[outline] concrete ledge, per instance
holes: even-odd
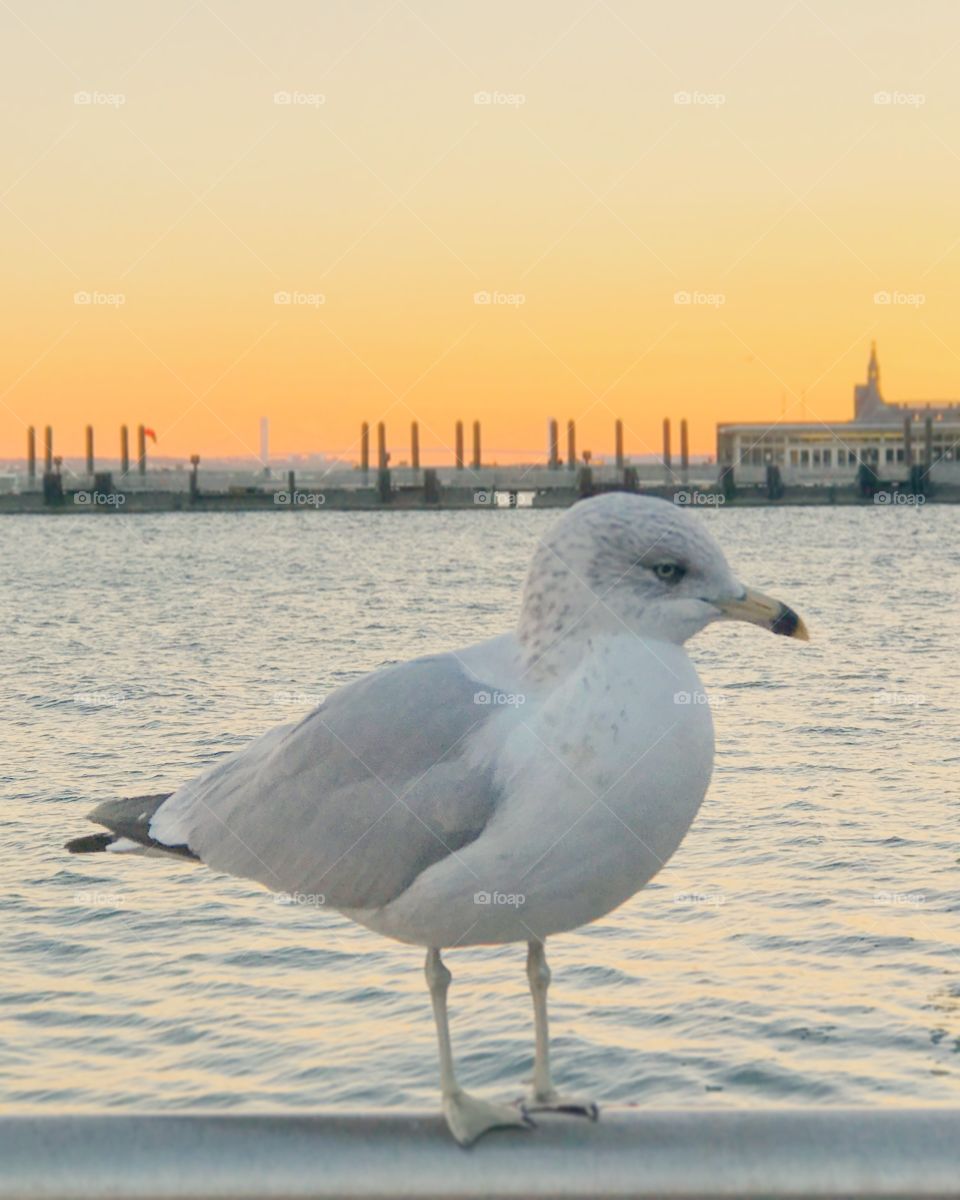
[[[605,1110],[596,1125],[576,1118],[542,1117],[538,1130],[493,1132],[468,1151],[453,1143],[440,1119],[433,1115],[335,1114],[311,1116],[263,1115],[49,1116],[0,1118],[0,1200],[70,1200],[192,1198],[450,1197],[597,1197],[682,1198],[737,1197],[746,1200],[797,1198],[933,1200],[960,1197],[960,1108],[925,1108],[725,1110]]]

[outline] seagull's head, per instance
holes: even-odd
[[[807,640],[807,630],[801,618],[789,606],[741,583],[731,570],[720,547],[701,518],[689,510],[660,499],[616,491],[575,504],[550,529],[536,550],[526,585],[520,631],[529,651],[544,654],[549,643],[561,644],[569,637],[602,632],[628,632],[680,645],[711,622],[721,620],[743,620],[781,635]]]

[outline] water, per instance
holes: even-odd
[[[551,513],[247,514],[9,518],[0,523],[0,672],[5,738],[0,874],[0,1107],[8,1110],[437,1106],[434,1032],[417,949],[388,942],[328,911],[279,905],[261,889],[177,862],[66,856],[62,841],[92,828],[82,818],[93,802],[114,795],[164,791],[268,726],[310,709],[315,697],[379,664],[501,632],[515,617],[525,563]],[[718,756],[712,792],[680,851],[648,889],[601,923],[551,941],[554,1058],[559,1085],[601,1101],[647,1105],[957,1101],[960,1072],[960,970],[957,681],[960,508],[729,511],[706,514],[742,578],[789,601],[805,615],[815,640],[807,648],[744,626],[707,629],[691,647],[715,704]],[[532,1020],[520,946],[451,952],[454,1044],[464,1084],[516,1097],[532,1064]]]

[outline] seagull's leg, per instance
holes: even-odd
[[[549,1057],[549,1036],[547,1006],[547,993],[552,974],[546,960],[544,944],[542,940],[531,940],[528,944],[527,973],[534,1006],[535,1028],[535,1056],[532,1095],[524,1107],[533,1111],[554,1111],[586,1116],[593,1120],[597,1119],[599,1112],[596,1103],[560,1096],[552,1085]]]
[[[427,953],[425,971],[432,1002],[438,1037],[443,1111],[449,1128],[458,1142],[466,1147],[488,1130],[508,1126],[530,1127],[534,1123],[522,1110],[510,1105],[491,1103],[470,1095],[462,1090],[456,1082],[448,1023],[447,992],[452,978],[437,949],[430,949]]]

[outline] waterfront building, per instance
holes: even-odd
[[[882,395],[876,343],[872,344],[865,382],[854,387],[852,420],[841,422],[806,421],[792,422],[720,423],[717,427],[717,464],[737,468],[737,475],[746,479],[763,473],[767,464],[779,465],[785,479],[797,482],[853,479],[861,462],[869,465],[882,477],[898,478],[909,474],[909,465],[931,463],[935,467],[960,462],[960,401],[925,401],[888,402]]]

